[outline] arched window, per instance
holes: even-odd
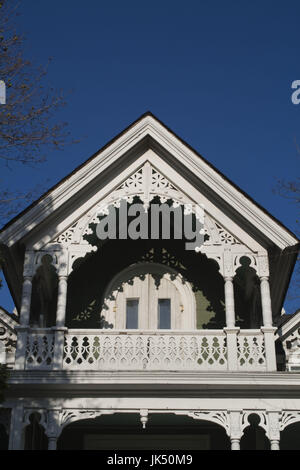
[[[157,263],[138,263],[127,268],[112,279],[105,292],[101,316],[106,326],[117,329],[139,329],[144,330],[169,329],[190,330],[196,328],[196,309],[195,298],[190,284],[174,269]]]

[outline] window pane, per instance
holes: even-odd
[[[171,329],[171,300],[169,299],[158,299],[158,329]]]
[[[139,299],[127,299],[126,304],[126,328],[129,329],[137,329],[138,327],[138,309]]]

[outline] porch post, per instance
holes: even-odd
[[[224,330],[226,334],[227,342],[227,359],[228,369],[233,371],[238,369],[237,341],[237,335],[240,329],[235,327],[235,314],[234,297],[234,293],[233,276],[225,276],[224,279],[225,306],[226,312],[226,327]]]
[[[269,284],[269,280],[268,276],[260,276],[261,299],[262,305],[263,322],[263,326],[261,329],[264,335],[265,347],[266,361],[267,371],[277,371],[275,348],[275,341],[274,334],[276,330],[273,326],[272,321],[272,312],[270,291]]]
[[[280,442],[279,439],[277,440],[271,440],[270,442],[271,446],[271,450],[280,450],[279,443]]]
[[[272,327],[272,314],[271,301],[269,284],[269,280],[267,276],[261,276],[260,279],[261,299],[262,305],[263,323],[264,327]]]
[[[224,331],[226,335],[227,351],[227,366],[228,370],[233,371],[239,370],[238,369],[238,353],[237,340],[237,336],[240,330],[239,328],[229,328],[225,327]]]
[[[65,326],[66,306],[67,298],[67,283],[68,277],[65,275],[59,275],[58,288],[57,310],[56,315],[56,327],[53,327],[54,332],[55,336],[54,344],[54,348],[53,369],[62,369],[63,367],[64,336],[67,329]]]
[[[24,276],[23,284],[22,299],[20,315],[20,324],[23,326],[27,326],[29,325],[30,313],[31,302],[32,284],[32,276]]]
[[[231,443],[231,450],[240,450],[240,441],[242,436],[241,419],[241,411],[237,410],[233,410],[235,411],[229,411],[229,422],[230,426],[229,431],[229,435]]]
[[[270,442],[271,450],[280,450],[280,433],[279,412],[277,411],[267,411],[268,424],[268,428],[267,437],[269,438]]]
[[[226,327],[229,328],[234,328],[235,326],[235,313],[234,298],[234,294],[233,277],[227,275],[224,279],[225,283],[224,288],[225,294],[225,298],[226,320]]]
[[[59,327],[64,327],[65,323],[66,308],[67,296],[67,283],[68,277],[65,275],[59,275],[58,290],[57,308],[56,319],[56,326]]]
[[[61,431],[60,422],[60,414],[61,410],[57,408],[52,409],[48,410],[47,415],[47,424],[45,432],[48,438],[48,450],[56,450],[57,448],[57,441],[59,437]]]
[[[57,438],[55,437],[49,437],[48,440],[48,450],[56,450],[57,448]]]
[[[32,276],[24,276],[23,285],[20,316],[20,326],[16,327],[17,333],[17,343],[15,365],[15,369],[25,369],[26,351],[27,335],[29,326],[30,312],[31,303],[32,285]]]
[[[231,450],[240,450],[240,439],[236,438],[231,438]]]

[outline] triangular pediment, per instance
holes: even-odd
[[[76,221],[69,226],[57,236],[46,243],[61,244],[67,246],[71,244],[89,245],[85,236],[92,233],[90,226],[99,223],[100,217],[108,212],[110,206],[119,207],[122,200],[131,203],[137,199],[141,202],[146,211],[154,199],[158,200],[160,204],[171,202],[173,207],[184,206],[185,212],[194,211],[199,218],[203,218],[203,222],[205,234],[205,246],[226,244],[231,245],[236,245],[244,243],[240,239],[236,237],[228,230],[224,226],[222,222],[216,220],[213,214],[209,214],[205,209],[204,202],[205,198],[199,194],[196,195],[197,201],[188,195],[190,187],[186,187],[186,193],[184,190],[184,181],[171,182],[167,177],[150,163],[151,157],[155,160],[156,155],[152,152],[147,151],[147,161],[113,189],[109,193],[106,197],[102,198]],[[244,234],[239,230],[241,238],[246,238],[246,243],[249,242],[246,234]]]
[[[97,199],[105,197],[105,192],[109,193],[115,189],[115,184],[123,185],[128,179],[129,174],[133,175],[143,163],[143,156],[152,149],[157,159],[151,164],[163,175],[168,177],[169,185],[181,178],[180,188],[188,193],[197,191],[196,186],[201,183],[205,190],[202,194],[208,214],[213,215],[216,222],[238,239],[245,235],[243,242],[255,248],[255,236],[248,236],[251,230],[259,235],[266,245],[268,241],[281,249],[295,245],[298,239],[256,204],[153,116],[148,113],[142,117],[90,159],[5,227],[0,233],[0,239],[6,246],[12,246],[21,239],[26,244],[34,238],[40,245],[50,241],[69,227],[98,203]],[[237,230],[234,234],[228,229],[231,225],[229,214],[234,215]],[[45,230],[50,234],[47,241],[42,235]],[[109,178],[108,174],[117,174],[116,178]],[[156,152],[155,148],[161,148],[160,155]],[[212,214],[212,205],[214,205],[216,214]],[[102,188],[97,194],[97,185]],[[126,169],[130,172],[126,176]],[[243,231],[243,224],[247,225]]]

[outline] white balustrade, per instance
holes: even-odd
[[[221,330],[170,331],[166,330],[147,331],[127,330],[82,330],[76,329],[66,331],[64,335],[64,347],[62,369],[69,370],[160,370],[169,371],[186,370],[201,371],[215,370],[224,371],[228,370],[227,353],[227,340],[225,331]],[[42,369],[46,370],[55,369],[54,352],[54,331],[50,329],[36,329],[30,331],[27,338],[26,357],[26,369]],[[241,330],[237,336],[237,350],[238,370],[266,370],[264,336],[260,330]]]
[[[51,329],[31,329],[27,336],[27,342],[25,352],[25,369],[51,369],[53,365],[54,341],[54,335]]]
[[[238,364],[238,370],[253,370],[257,371],[262,370],[266,370],[266,360],[265,349],[264,336],[261,330],[240,330],[240,332],[237,336]]]
[[[99,333],[75,330],[69,331],[65,338],[64,368],[71,369],[136,370],[201,370],[215,369],[226,370],[227,364],[225,340],[226,336],[219,331],[172,332],[154,331],[156,332],[145,331],[137,333],[137,331],[123,331],[103,330]]]

